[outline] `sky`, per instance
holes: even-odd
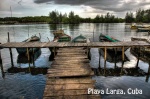
[[[109,13],[114,15],[117,17],[119,17],[124,18],[127,11],[128,12],[132,11],[135,15],[136,10],[140,9],[138,8],[145,9],[150,9],[150,0],[0,0],[0,17],[10,17],[11,15],[10,6],[12,11],[12,16],[15,17],[34,16],[48,16],[49,14],[49,12],[56,10],[62,13],[62,14],[67,13],[67,15],[70,11],[74,11],[74,13],[79,15],[81,17],[85,18],[89,17],[93,18],[97,15],[104,15],[109,12]]]

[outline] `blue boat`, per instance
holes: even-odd
[[[32,37],[25,40],[22,42],[40,42],[40,38],[36,36],[32,36]],[[27,48],[16,48],[16,49],[18,53],[19,54],[27,54]],[[34,53],[40,50],[40,48],[29,48],[29,53],[33,53],[34,51]]]

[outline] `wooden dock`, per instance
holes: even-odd
[[[10,42],[2,44],[0,44],[0,48],[28,48],[26,47],[33,48],[46,48],[55,47],[59,48],[66,47],[87,47],[92,48],[97,47],[95,48],[113,47],[113,48],[118,47],[127,47],[140,46],[138,47],[146,46],[150,46],[150,43],[142,41],[125,41],[121,42],[97,42],[81,43],[75,43],[67,42],[63,43],[57,42]]]
[[[82,48],[59,48],[59,51],[58,49],[57,54],[51,66],[52,67],[48,69],[47,80],[45,88],[44,95],[43,99],[100,99],[100,95],[92,95],[88,94],[88,88],[94,88],[95,82],[95,80],[92,80],[91,76],[95,75],[94,74],[94,73],[91,69],[89,63],[89,59],[88,61],[87,56],[85,50]]]

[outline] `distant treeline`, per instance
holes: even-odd
[[[136,22],[137,23],[150,23],[150,9],[146,10],[144,10],[140,9],[136,11],[136,13],[135,18],[132,12],[127,12],[125,18],[125,22],[128,23]]]
[[[26,17],[10,17],[0,18],[0,24],[6,24],[4,23],[8,24],[21,23],[37,23],[40,22],[38,23],[43,22],[48,22],[46,23],[50,22],[50,20],[49,16],[39,16],[31,17],[33,16],[30,16]]]
[[[113,15],[109,13],[108,12],[105,16],[103,15],[99,16],[101,15],[98,15],[94,18],[93,19],[89,18],[82,18],[78,15],[75,15],[73,11],[72,11],[67,15],[66,13],[62,15],[62,14],[57,11],[53,11],[49,13],[49,16],[51,20],[50,19],[50,23],[68,23],[72,24],[79,23],[115,23],[124,22],[124,20],[120,18],[117,18]]]
[[[67,15],[66,13],[64,14],[61,13],[55,10],[55,11],[50,12],[49,15],[50,16],[39,16],[31,17],[33,16],[23,17],[10,17],[0,18],[0,24],[15,24],[19,23],[17,24],[22,23],[40,23],[44,22],[42,23],[46,22],[44,23],[57,24],[62,23],[69,24],[67,23],[71,24],[84,23],[119,23],[124,22],[124,19],[115,17],[115,16],[109,13],[108,13],[105,15],[98,15],[94,18],[82,18],[78,15],[75,15],[73,11],[72,11]]]

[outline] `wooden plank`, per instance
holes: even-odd
[[[80,65],[88,64],[88,62],[79,62],[81,63],[75,62],[67,64],[69,63],[67,62],[60,62],[62,63],[55,61],[51,64],[58,65],[70,65],[74,64],[75,65],[76,64],[77,65],[81,64]]]
[[[99,95],[82,95],[70,96],[72,95],[66,96],[68,95],[64,96],[63,94],[63,96],[49,97],[45,97],[42,99],[101,99]]]
[[[82,89],[84,90],[69,90],[57,91],[53,90],[45,92],[44,91],[44,96],[48,96],[46,97],[51,96],[55,96],[68,95],[76,95],[74,96],[79,95],[84,95],[88,94],[88,93],[87,89]]]
[[[95,83],[95,80],[93,80],[89,77],[86,77],[82,78],[67,78],[59,79],[61,78],[55,79],[47,79],[46,85],[60,84],[74,84],[78,83],[82,84],[87,83]]]
[[[91,83],[86,84],[88,83],[82,84],[78,83],[74,84],[66,83],[68,84],[63,84],[57,85],[59,84],[55,85],[46,85],[45,88],[45,92],[48,92],[52,90],[58,91],[65,90],[78,90],[83,89],[81,90],[91,88],[95,89],[94,88],[95,86]]]
[[[93,70],[92,72],[73,72],[69,73],[71,72],[62,73],[48,74],[47,75],[48,78],[50,78],[53,77],[51,78],[56,77],[75,77],[79,76],[77,77],[81,76],[79,77],[88,76],[93,76],[94,74]]]
[[[53,64],[55,65],[51,65],[51,68],[67,68],[65,69],[70,68],[78,68],[76,69],[84,68],[88,68],[86,69],[90,68],[90,67],[89,63],[88,65],[82,65],[78,64],[80,65],[76,64],[66,65],[62,64],[64,65],[59,64],[61,65],[57,65]]]

